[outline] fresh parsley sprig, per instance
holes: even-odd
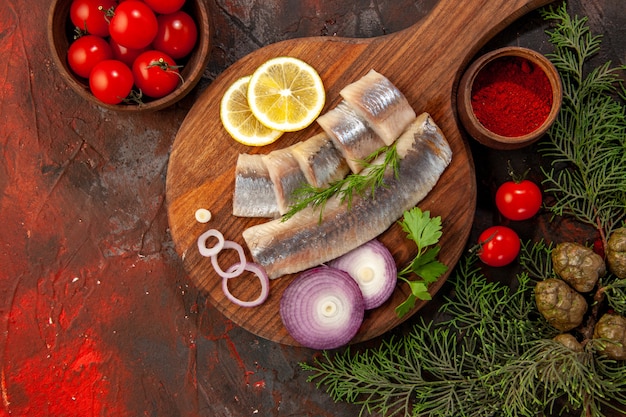
[[[403,219],[399,223],[403,230],[407,233],[407,237],[417,245],[417,255],[405,268],[398,272],[398,278],[409,285],[411,292],[405,301],[395,308],[397,316],[402,317],[413,308],[417,300],[430,300],[431,296],[428,290],[428,285],[437,281],[439,277],[447,271],[448,267],[437,260],[441,248],[437,245],[442,235],[441,216],[430,217],[430,211],[422,211],[419,207],[415,207],[405,212]],[[409,279],[410,274],[415,274],[419,279]]]

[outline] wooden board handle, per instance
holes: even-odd
[[[432,112],[435,120],[441,120],[451,115],[440,114],[430,109],[439,109],[443,112],[454,111],[454,87],[460,78],[463,70],[480,48],[502,29],[523,15],[536,8],[549,4],[552,0],[477,0],[460,2],[456,0],[442,0],[423,19],[403,31],[374,39],[354,60],[345,74],[353,78],[363,75],[372,67],[389,77],[402,91],[418,92],[409,98],[416,108],[422,108]],[[428,91],[439,92],[434,95],[420,95],[418,91]],[[337,82],[338,86],[346,85],[350,80]],[[424,57],[421,61],[415,57]]]

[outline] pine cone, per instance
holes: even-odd
[[[602,345],[600,352],[612,359],[619,360],[626,360],[626,318],[616,314],[607,313],[602,316],[595,326],[593,335],[594,339],[605,339],[601,341]]]
[[[561,333],[553,338],[553,340],[572,350],[576,352],[582,352],[583,348],[582,344],[570,333]]]
[[[568,283],[575,289],[580,292],[588,292],[592,290],[600,277],[606,273],[606,266],[601,256],[584,246],[576,243],[567,242],[558,244],[552,252],[553,269],[562,279]]]
[[[559,279],[551,278],[537,283],[535,287],[535,298],[538,310],[552,326],[561,331],[567,331],[575,328],[581,324],[588,307],[585,299],[565,282]]]
[[[615,230],[611,235],[607,243],[606,253],[608,265],[611,272],[621,279],[626,279],[626,228],[622,227]]]

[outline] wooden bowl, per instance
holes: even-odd
[[[121,103],[117,105],[106,104],[95,98],[89,89],[88,80],[74,74],[67,63],[67,52],[74,35],[74,27],[69,18],[69,13],[72,0],[53,0],[50,9],[47,25],[48,40],[54,64],[64,79],[74,91],[87,100],[102,107],[121,112],[138,112],[155,111],[168,107],[181,99],[191,91],[201,79],[209,58],[210,46],[210,35],[211,31],[208,8],[204,0],[187,0],[182,10],[186,11],[195,20],[198,30],[198,38],[195,46],[191,53],[177,64],[182,65],[181,74],[183,81],[171,94],[158,99],[151,99],[144,97],[145,102],[140,104],[131,104]]]
[[[483,55],[470,65],[462,77],[459,85],[457,105],[458,114],[462,124],[470,135],[482,144],[495,149],[506,150],[517,149],[531,144],[543,136],[557,117],[562,101],[562,87],[559,74],[553,64],[543,55],[530,49],[519,47],[505,47]],[[477,117],[473,103],[474,86],[478,75],[490,64],[505,57],[517,57],[530,62],[530,72],[538,69],[544,72],[549,82],[551,90],[551,109],[541,124],[529,132],[516,136],[511,135],[507,136],[496,133],[486,127]],[[516,80],[510,79],[513,83]]]

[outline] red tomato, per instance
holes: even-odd
[[[95,97],[104,103],[109,104],[118,104],[124,100],[131,92],[134,82],[132,73],[129,67],[120,61],[114,60],[106,60],[98,63],[92,70],[89,79],[90,88]]]
[[[110,20],[109,29],[110,34],[114,41],[123,46],[130,49],[139,49],[144,48],[151,44],[155,37],[158,29],[156,16],[152,9],[142,2],[135,0],[128,0],[119,4],[115,10],[114,15]]]
[[[70,19],[73,25],[77,27],[81,30],[93,35],[104,37],[109,36],[109,25],[106,16],[107,10],[114,8],[117,3],[113,0],[75,0],[71,3],[70,10]]]
[[[192,50],[196,43],[198,34],[196,25],[192,17],[183,11],[179,11],[169,14],[158,16],[158,31],[152,45],[156,49],[164,52],[174,59],[179,59],[188,55]]]
[[[505,266],[514,261],[519,253],[521,245],[520,239],[515,231],[505,226],[491,226],[481,233],[478,240],[480,247],[478,254],[481,261],[490,266],[497,267]]]
[[[86,35],[79,38],[70,45],[68,49],[68,63],[73,72],[77,75],[84,78],[88,78],[92,69],[98,62],[113,58],[113,53],[110,46],[103,38],[92,35]]]
[[[110,38],[109,40],[109,44],[112,50],[113,58],[123,62],[131,68],[135,60],[141,53],[146,51],[148,48],[136,49],[130,49],[118,44],[114,39]]]
[[[498,188],[495,198],[496,205],[501,214],[505,217],[511,220],[525,220],[530,218],[538,212],[542,203],[542,193],[538,186],[534,183],[528,180],[523,180],[518,182],[510,181],[504,183]]]
[[[141,90],[142,94],[154,98],[160,98],[172,92],[178,86],[181,81],[180,75],[178,69],[174,60],[166,54],[160,51],[154,50],[150,50],[141,54],[135,61],[132,68],[136,86]]]
[[[184,4],[186,0],[144,0],[145,3],[153,9],[156,13],[163,14],[169,14],[178,11]]]

